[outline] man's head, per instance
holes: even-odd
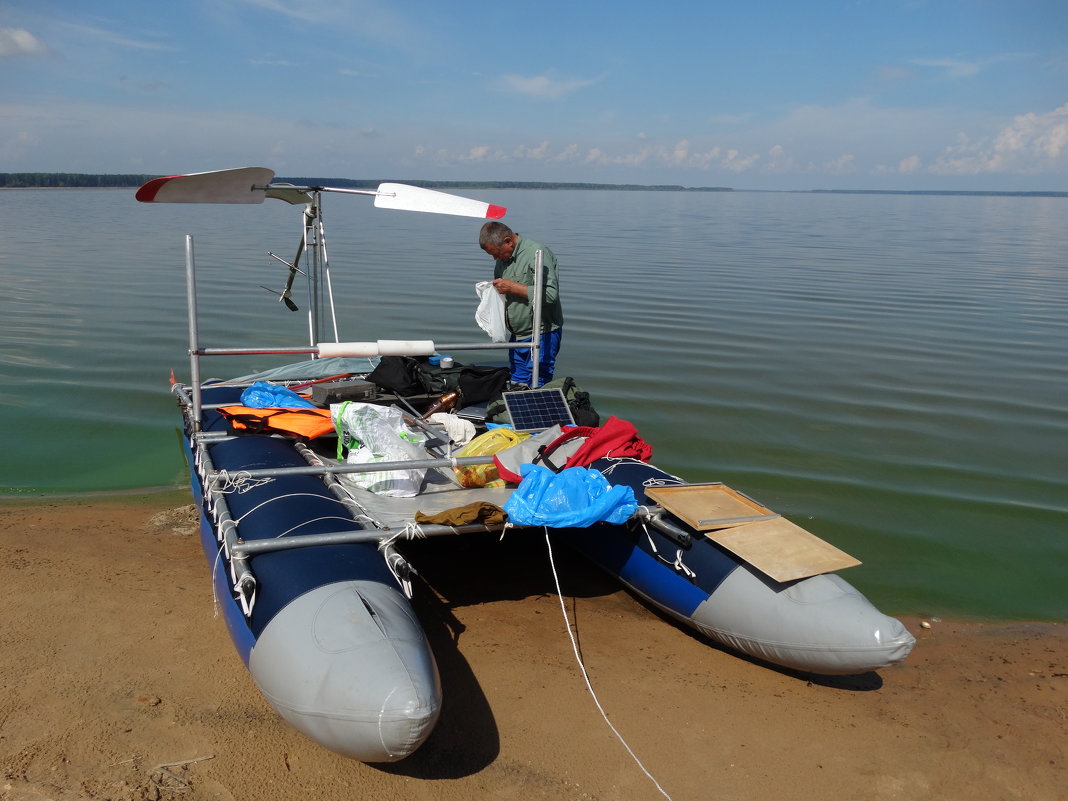
[[[495,221],[484,223],[480,231],[479,245],[486,253],[495,259],[506,262],[511,260],[513,253],[518,242],[518,236],[505,224]]]

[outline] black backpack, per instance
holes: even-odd
[[[469,365],[463,367],[460,372],[458,382],[458,387],[463,405],[476,405],[500,399],[510,376],[510,368],[504,367],[481,365]]]
[[[419,367],[419,363],[413,358],[400,356],[384,356],[372,372],[367,376],[367,380],[372,382],[382,389],[395,395],[406,396],[421,394],[426,392]]]

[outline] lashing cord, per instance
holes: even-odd
[[[593,688],[588,674],[581,656],[561,590],[558,574],[555,564],[549,531],[546,526],[545,537],[548,551],[549,561],[553,576],[557,595],[563,616],[566,628],[576,660],[588,690],[599,712],[607,725],[640,769],[662,795],[670,801],[671,797],[662,787],[644,765],[608,717]]]

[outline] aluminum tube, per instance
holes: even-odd
[[[493,463],[493,456],[471,456],[419,460],[365,463],[281,468],[268,468],[241,470],[241,474],[254,478],[271,477],[286,475],[309,475],[372,472],[382,472],[415,469],[446,468],[458,466],[489,464]]]
[[[531,388],[536,390],[539,386],[539,377],[542,321],[543,251],[539,249],[535,253],[534,280],[534,290],[535,294],[534,301],[531,349],[532,367]]]
[[[306,354],[317,355],[321,352],[319,347],[301,347],[285,348],[264,346],[266,347],[236,348],[207,348],[197,349],[197,354],[203,356],[254,355],[284,355],[291,354],[295,355]],[[525,348],[529,347],[529,343],[496,343],[470,342],[468,343],[443,343],[437,344],[435,349],[439,352],[450,351],[464,351]]]
[[[397,536],[403,536],[406,529],[400,528],[382,530],[366,530],[307,535],[293,535],[265,540],[240,541],[232,547],[232,554],[235,558],[244,559],[261,553],[313,546],[375,542]],[[453,527],[434,524],[420,524],[419,528],[424,536],[438,536],[495,531],[499,531],[503,526],[487,526],[483,524],[473,524]]]
[[[254,581],[254,577],[249,569],[246,556],[234,554],[234,549],[239,541],[236,534],[237,526],[231,515],[225,498],[225,494],[211,487],[210,477],[214,474],[215,469],[205,444],[198,441],[196,446],[199,456],[202,490],[206,500],[216,509],[216,520],[210,521],[215,531],[217,539],[221,537],[224,554],[229,556],[229,566],[234,585],[237,586],[248,580]]]
[[[202,425],[201,402],[201,381],[200,376],[196,288],[194,242],[192,235],[186,235],[186,269],[188,328],[192,393],[193,421],[193,432],[200,432]]]

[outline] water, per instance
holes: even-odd
[[[553,247],[561,262],[567,326],[557,375],[574,375],[600,410],[631,420],[654,447],[654,462],[693,481],[724,480],[865,561],[845,576],[886,611],[993,619],[1068,619],[1068,413],[1068,231],[1064,198],[714,193],[648,193],[514,190],[470,193],[508,206],[510,223]],[[4,286],[0,333],[0,400],[4,413],[0,492],[20,496],[181,485],[185,480],[167,374],[188,378],[183,235],[195,235],[202,308],[201,344],[211,346],[304,345],[305,314],[289,312],[258,285],[281,289],[285,268],[265,255],[268,248],[289,259],[295,251],[300,212],[278,201],[250,207],[137,205],[130,192],[110,190],[0,191],[0,271]],[[476,341],[474,285],[492,266],[476,245],[478,221],[376,210],[367,199],[331,196],[325,207],[342,339],[429,338],[444,342]],[[275,357],[207,361],[206,375],[231,375],[276,365]]]

